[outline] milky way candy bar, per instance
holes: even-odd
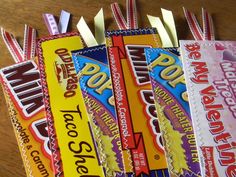
[[[130,152],[131,156],[129,157],[123,157],[126,164],[128,176],[136,175],[134,176],[169,176],[167,166],[164,149],[155,108],[154,100],[144,51],[145,48],[160,47],[160,42],[159,37],[155,29],[139,29],[135,30],[107,31],[106,38],[109,65],[110,69],[117,116],[121,135],[122,149]]]
[[[156,105],[158,118],[165,142],[165,147],[167,159],[168,164],[170,173],[176,176],[201,176],[200,170],[199,161],[193,127],[190,112],[183,70],[178,49],[176,48],[168,48],[164,49],[160,48],[154,48],[152,49],[145,49],[145,53],[148,65],[150,77],[151,81]]]
[[[40,80],[40,76],[37,64],[32,60],[20,63],[7,67],[1,69],[0,72],[1,78],[1,82],[5,96],[7,104],[10,117],[14,130],[23,161],[26,171],[28,177],[34,176],[43,177],[53,177],[53,171],[51,167],[51,155],[49,139],[47,128],[47,121],[45,115],[45,108],[43,102],[43,95],[42,88]]]
[[[96,148],[90,120],[87,113],[82,94],[78,81],[78,77],[75,69],[70,51],[83,48],[84,46],[78,33],[67,33],[60,35],[52,36],[40,39],[38,46],[39,60],[42,83],[47,116],[49,124],[49,131],[54,138],[52,138],[51,143],[52,154],[54,166],[56,167],[56,177],[63,176],[68,177],[105,176]]]

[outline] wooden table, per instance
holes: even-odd
[[[62,9],[69,11],[73,14],[72,21],[70,25],[70,30],[76,30],[76,24],[81,16],[83,15],[92,29],[93,29],[93,18],[102,6],[104,10],[106,19],[106,28],[110,30],[113,29],[118,29],[111,15],[110,4],[114,1],[105,0],[101,1],[87,0],[43,0],[39,1],[25,0],[1,0],[0,4],[0,26],[17,36],[21,44],[23,40],[24,24],[29,24],[38,30],[38,36],[41,37],[49,34],[48,33],[42,18],[42,14],[47,12],[59,16]],[[199,0],[195,1],[179,0],[164,0],[160,1],[154,0],[137,0],[137,7],[140,27],[148,27],[149,25],[146,14],[157,16],[161,16],[160,7],[172,10],[175,17],[178,34],[179,39],[193,39],[187,26],[183,13],[182,7],[184,6],[195,13],[200,20],[201,7],[204,7],[212,14],[215,26],[216,39],[223,40],[236,40],[236,25],[235,21],[236,17],[236,0],[226,0],[222,1],[218,0]],[[2,90],[0,88],[0,143],[0,177],[22,177],[26,176],[21,158],[8,114]],[[0,68],[14,64],[13,60],[1,38],[0,43]],[[123,13],[125,10],[125,0],[120,0],[118,2],[122,5]]]

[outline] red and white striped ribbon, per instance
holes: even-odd
[[[186,19],[189,27],[192,33],[195,40],[203,40],[203,33],[198,22],[197,21],[197,20],[194,14],[186,9],[184,8],[183,8],[185,16]]]
[[[28,60],[33,58],[35,56],[36,44],[36,30],[33,28],[27,25],[25,25],[24,38],[23,52],[24,60]]]
[[[121,29],[128,29],[128,27],[123,15],[122,14],[119,6],[118,3],[113,3],[112,5],[111,3],[111,8],[113,16],[119,28],[119,29],[123,30]]]
[[[1,33],[3,40],[5,43],[15,62],[18,63],[27,60],[31,59],[35,56],[36,40],[36,30],[31,27],[27,25],[25,25],[24,40],[24,47],[23,51],[21,47],[14,36],[10,33],[1,28]]]
[[[183,7],[184,11],[185,17],[187,21],[189,27],[195,40],[214,40],[215,38],[214,32],[213,23],[212,19],[208,12],[204,9],[202,9],[203,28],[203,32],[194,14],[186,9],[184,8]]]
[[[50,35],[54,35],[59,34],[59,31],[58,26],[56,22],[55,17],[51,14],[45,13],[47,14],[43,14],[43,18],[47,27],[48,31],[49,31]]]
[[[203,8],[202,7],[202,11],[203,25],[204,39],[207,40],[215,40],[215,36],[214,31],[213,22],[212,18],[207,11]]]
[[[127,6],[126,4],[127,22],[125,19],[122,13],[118,4],[119,3],[115,3],[111,4],[111,8],[113,16],[120,30],[121,29],[137,29],[138,27],[137,18],[136,1],[137,0],[127,0],[126,2]]]
[[[136,1],[137,0],[127,0],[126,2],[127,6],[126,4],[127,20],[128,28],[131,29],[137,29],[138,27],[137,16]]]
[[[50,35],[55,35],[65,33],[67,32],[67,30],[70,18],[70,13],[66,11],[62,10],[61,13],[59,23],[57,24],[56,20],[53,14],[51,14],[47,13],[43,14],[43,18],[47,27],[48,31],[49,31]]]
[[[24,61],[23,56],[23,51],[22,49],[15,38],[12,34],[6,31],[2,28],[1,27],[1,32],[3,40],[5,43],[15,62],[17,63],[23,61]]]

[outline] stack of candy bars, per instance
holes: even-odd
[[[123,16],[117,3],[111,4],[111,9],[119,30],[106,32],[102,8],[95,17],[95,36],[93,35],[82,16],[77,25],[78,32],[67,32],[70,14],[63,10],[58,24],[52,14],[43,14],[43,18],[47,26],[50,36],[36,39],[36,30],[29,26],[25,26],[23,50],[20,46],[13,35],[1,28],[2,37],[16,64],[0,69],[1,81],[10,117],[17,139],[19,147],[28,177],[167,177],[197,177],[201,176],[212,177],[236,177],[236,171],[236,56],[236,42],[230,41],[215,41],[213,25],[211,17],[206,10],[202,9],[203,23],[203,31],[198,23],[193,13],[184,8],[184,13],[194,40],[180,40],[180,48],[177,37],[173,15],[171,11],[162,9],[163,23],[159,17],[148,16],[152,28],[138,28],[135,0],[127,0],[127,20]]]

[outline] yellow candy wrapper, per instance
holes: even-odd
[[[47,117],[49,124],[49,129],[51,140],[51,147],[54,166],[56,170],[56,176],[74,177],[85,176],[105,176],[97,153],[95,141],[93,137],[89,115],[87,113],[81,90],[79,85],[77,76],[72,59],[70,51],[79,49],[84,47],[82,40],[78,33],[65,33],[67,34],[58,35],[40,39],[38,44],[39,62],[41,74]]]

